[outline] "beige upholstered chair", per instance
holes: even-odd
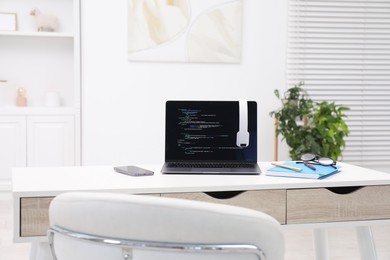
[[[124,259],[145,260],[220,260],[253,260],[257,259],[278,260],[283,259],[284,253],[284,239],[279,223],[271,217],[263,213],[245,208],[193,201],[149,196],[103,193],[73,192],[57,196],[51,203],[49,212],[50,226],[48,233],[54,259],[63,260],[120,260]]]

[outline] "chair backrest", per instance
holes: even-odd
[[[54,259],[61,260],[101,260],[105,259],[146,260],[158,259],[181,260],[230,260],[234,259],[245,260],[279,260],[284,258],[284,239],[279,223],[268,215],[257,211],[239,207],[195,201],[149,196],[106,193],[75,192],[58,195],[52,202],[49,210],[50,228],[48,232],[50,244]]]

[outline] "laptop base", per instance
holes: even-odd
[[[164,174],[187,174],[185,175],[191,174],[214,175],[260,175],[261,171],[260,167],[256,164],[251,168],[189,168],[173,167],[169,167],[168,164],[170,163],[165,163],[161,171]]]

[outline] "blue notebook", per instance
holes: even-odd
[[[291,177],[299,178],[320,179],[334,174],[340,172],[341,165],[335,165],[336,169],[331,166],[326,166],[314,164],[312,165],[317,169],[315,170],[311,169],[302,163],[297,163],[293,161],[283,163],[282,164],[302,169],[300,171],[296,171],[281,167],[277,166],[271,168],[267,170],[266,175],[268,176]]]

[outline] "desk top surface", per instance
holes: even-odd
[[[76,191],[95,191],[122,192],[138,194],[153,193],[194,192],[272,189],[287,189],[356,186],[383,185],[390,185],[390,174],[356,166],[340,162],[343,170],[339,173],[320,180],[280,177],[271,177],[264,174],[270,163],[261,162],[259,164],[263,173],[259,175],[247,175],[243,176],[233,175],[173,175],[161,174],[161,165],[138,165],[140,166],[155,171],[154,176],[133,177],[114,172],[113,166],[90,166],[68,167],[39,167],[13,168],[12,192],[17,196],[55,196],[63,192]]]

